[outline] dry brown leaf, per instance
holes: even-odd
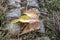
[[[15,23],[20,21],[21,22],[26,23],[26,22],[30,23],[31,22],[35,22],[39,21],[39,16],[37,15],[37,11],[35,9],[31,9],[29,10],[24,10],[23,13],[26,14],[22,16],[18,19],[12,20],[11,23]]]
[[[32,18],[34,18],[38,19],[40,17],[37,15],[37,11],[35,9],[31,9],[29,10],[24,10],[23,13],[24,14]]]
[[[12,20],[11,23],[15,23],[19,22],[26,23],[38,22],[39,22],[39,19],[33,18],[28,17],[30,16],[24,15],[22,16],[18,19]]]
[[[30,17],[29,17],[25,15],[22,16],[18,19],[12,20],[11,23],[23,22],[23,23],[28,22],[30,21]]]
[[[28,23],[25,27],[21,34],[21,35],[24,34],[28,33],[32,31],[38,30],[40,27],[39,16],[37,15],[37,11],[35,10],[28,10],[24,11],[24,13],[25,15],[22,16],[18,19],[14,21],[13,19],[12,23],[15,23],[19,21],[23,23],[29,22]]]
[[[26,25],[25,29],[22,31],[21,35],[24,34],[28,33],[32,31],[38,30],[40,27],[40,22],[33,22],[35,23],[30,23]]]
[[[33,9],[31,10],[24,10],[24,12],[22,13],[27,14],[25,13],[37,14],[37,11]]]

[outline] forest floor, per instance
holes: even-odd
[[[6,20],[6,12],[9,11],[10,9],[12,9],[12,8],[14,9],[14,8],[17,8],[13,6],[10,6],[8,5],[8,1],[7,0],[0,0],[0,40],[60,40],[60,36],[59,35],[60,35],[60,0],[38,0],[38,5],[39,5],[39,8],[38,9],[40,9],[39,11],[41,12],[42,11],[42,13],[40,14],[40,18],[43,19],[44,21],[43,21],[43,24],[44,24],[44,29],[43,29],[45,31],[45,33],[41,33],[40,31],[37,30],[37,31],[33,31],[23,35],[18,34],[18,36],[14,36],[14,35],[12,35],[11,38],[7,30],[5,30],[5,20]],[[14,36],[13,38],[12,36]],[[25,4],[22,4],[25,5]],[[24,3],[24,2],[23,3]],[[19,11],[18,12],[19,12]],[[45,29],[45,30],[44,29]]]

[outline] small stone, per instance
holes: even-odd
[[[44,27],[43,20],[40,20],[40,30],[39,28],[38,32],[45,33],[45,28]]]
[[[48,37],[39,37],[35,40],[50,40],[50,38]]]
[[[14,35],[14,34],[17,35],[20,31],[20,26],[18,24],[14,24],[8,23],[6,24],[6,28],[9,32],[10,33]]]
[[[27,5],[31,6],[35,6],[38,7],[38,5],[37,0],[26,0],[28,1],[27,4]]]
[[[21,13],[20,8],[15,8],[17,9],[12,9],[6,13],[6,16],[9,17],[20,17],[21,15]]]
[[[22,6],[18,3],[22,1],[20,0],[7,0],[9,1],[8,5],[15,6],[15,7],[19,7]]]

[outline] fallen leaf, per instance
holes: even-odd
[[[29,22],[30,20],[29,19],[31,18],[25,15],[24,15],[22,16],[18,19],[12,20],[11,23],[23,22]]]
[[[40,27],[40,23],[38,22],[33,22],[35,23],[30,23],[26,25],[26,26],[22,32],[21,35],[24,34],[28,33],[32,31],[38,30]]]
[[[26,15],[22,15],[19,19],[12,20],[11,23],[16,23],[20,21],[21,22],[25,23],[26,22],[30,23],[31,21],[31,23],[37,21],[39,21],[39,16],[37,15],[37,11],[35,9],[32,9],[28,10],[24,10],[23,13],[24,14]]]
[[[12,20],[11,23],[18,23],[16,22],[28,23],[37,22],[35,21],[39,22],[39,20],[37,19],[30,18],[29,16],[25,15],[22,16],[18,19]]]
[[[29,13],[33,14],[37,14],[37,11],[33,9],[31,10],[24,10],[23,12],[24,14],[28,13],[31,14]]]
[[[35,9],[31,9],[29,10],[24,10],[23,13],[24,14],[32,18],[34,18],[38,19],[40,17],[37,15],[37,11]]]
[[[25,27],[21,34],[21,35],[24,34],[28,33],[32,31],[38,30],[40,28],[40,24],[39,20],[40,22],[39,17],[37,14],[36,10],[28,10],[24,11],[24,13],[26,15],[22,15],[19,19],[12,20],[11,23],[18,23],[16,22],[28,23]]]

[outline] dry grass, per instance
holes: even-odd
[[[44,34],[39,33],[35,32],[32,32],[28,34],[20,36],[24,39],[22,40],[26,39],[24,40],[33,40],[39,36],[40,37],[44,35],[46,36],[50,36],[48,37],[52,40],[60,40],[60,35],[59,37],[60,29],[60,0],[56,1],[57,0],[50,0],[52,1],[45,0],[44,4],[45,2],[45,6],[42,7],[45,7],[48,11],[47,16],[41,14],[42,16],[40,16],[44,19],[45,18],[49,18],[47,20],[49,21],[45,22],[44,23],[46,31],[46,33]],[[0,36],[0,40],[6,40],[10,39],[8,34],[10,33],[6,33],[4,30],[4,26],[5,14],[4,15],[5,11],[4,13],[4,8],[1,4],[2,4],[6,1],[4,0],[0,0]],[[43,15],[45,17],[42,17]],[[31,37],[30,38],[30,36],[31,36]],[[18,39],[19,39],[19,38],[18,37]]]

